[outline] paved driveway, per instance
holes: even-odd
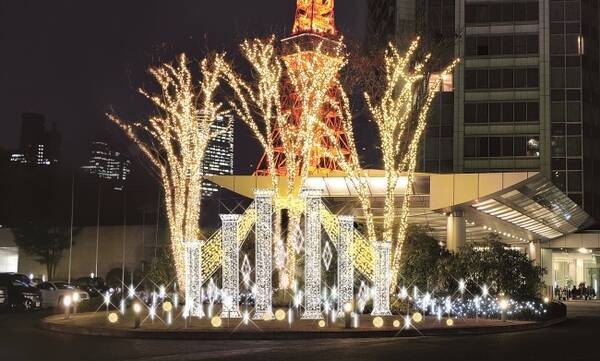
[[[384,339],[346,339],[291,341],[191,341],[143,340],[79,336],[52,333],[37,329],[36,324],[47,313],[11,314],[0,314],[0,360],[12,361],[25,360],[58,360],[63,361],[78,360],[212,360],[313,360],[458,360],[462,361],[477,360],[494,361],[538,360],[551,361],[600,360],[600,301],[567,302],[569,320],[559,325],[544,329],[515,333],[478,336],[425,337]]]

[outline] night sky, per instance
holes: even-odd
[[[101,1],[61,0],[0,1],[0,148],[12,150],[17,148],[20,126],[20,114],[28,110],[45,114],[48,123],[57,122],[62,138],[61,162],[69,167],[80,166],[87,156],[90,140],[105,139],[123,150],[133,150],[132,146],[103,115],[112,109],[127,120],[140,120],[152,110],[147,103],[137,92],[137,88],[151,81],[146,68],[164,61],[171,61],[183,51],[192,59],[201,59],[206,50],[227,50],[233,57],[237,51],[237,45],[243,38],[273,34],[288,35],[293,22],[295,0],[105,0]],[[365,0],[337,0],[336,5],[336,19],[338,27],[346,37],[361,40],[364,36]],[[250,168],[250,162],[256,162],[254,153],[240,150],[252,143],[246,130],[238,126],[236,136],[236,171],[241,172]]]

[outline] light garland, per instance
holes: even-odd
[[[256,189],[255,194],[256,217],[255,232],[255,269],[255,288],[256,292],[255,296],[256,300],[254,319],[273,318],[272,307],[272,256],[273,222],[273,190],[263,189]]]
[[[221,104],[214,102],[214,95],[220,83],[220,75],[225,69],[224,55],[216,55],[212,61],[206,59],[201,62],[202,79],[198,88],[194,83],[187,65],[188,60],[185,55],[181,55],[176,65],[165,64],[149,71],[160,86],[160,90],[154,94],[139,90],[158,110],[156,115],[149,118],[147,125],[138,123],[128,124],[111,114],[106,115],[128,135],[138,146],[157,170],[163,187],[165,207],[169,226],[172,252],[179,284],[185,284],[184,248],[183,241],[199,239],[199,225],[201,190],[203,176],[199,164],[203,163],[205,153],[211,139],[219,136],[223,131],[216,131],[211,126],[221,112]]]
[[[337,274],[338,283],[337,296],[338,314],[343,314],[345,305],[354,303],[354,269],[352,261],[352,248],[354,229],[354,217],[350,216],[339,216],[338,219],[340,232],[337,244],[337,252],[338,256],[337,265],[338,265]]]
[[[336,35],[337,32],[335,27],[334,10],[334,0],[323,0],[319,1],[309,0],[298,0],[295,20],[293,29],[293,33],[296,34],[306,32],[315,32],[323,34]]]
[[[336,81],[336,75],[346,63],[346,59],[342,52],[343,47],[341,42],[326,51],[322,49],[322,42],[310,50],[303,50],[297,44],[295,53],[282,56],[278,55],[274,45],[275,40],[272,36],[269,40],[245,40],[241,47],[242,53],[253,69],[256,76],[253,82],[249,83],[227,66],[222,74],[235,95],[230,103],[236,114],[249,127],[264,149],[273,188],[278,189],[279,180],[278,175],[286,175],[286,194],[283,198],[298,198],[295,190],[301,188],[309,173],[311,166],[320,159],[321,137],[317,134],[323,108],[326,103],[327,95]],[[288,232],[285,274],[280,277],[280,284],[284,285],[295,278],[296,259],[292,240],[293,234]],[[286,80],[293,89],[294,97],[298,106],[303,111],[295,113],[285,107],[281,100],[283,96],[281,89]],[[300,215],[291,208],[290,213],[290,230],[300,223]],[[276,158],[275,142],[285,156],[281,159]],[[279,233],[276,225],[276,232],[279,238]],[[285,169],[282,174],[280,169]]]
[[[204,243],[202,255],[203,277],[204,280],[210,279],[217,270],[221,267],[223,256],[221,247],[222,239],[222,230],[219,229]],[[253,202],[245,211],[238,223],[239,223],[238,236],[238,243],[240,247],[243,245],[249,234],[255,224],[256,214],[256,208]]]
[[[377,242],[375,245],[375,249],[376,259],[374,265],[374,279],[373,310],[371,315],[378,316],[391,315],[390,308],[389,288],[390,276],[390,257],[391,243],[387,242]]]
[[[185,300],[187,316],[200,318],[204,316],[202,298],[202,259],[201,255],[202,249],[202,242],[198,241],[188,241],[184,243],[185,247],[185,262]],[[155,305],[157,301],[153,300],[153,305]]]
[[[311,320],[323,318],[321,307],[322,282],[321,275],[321,231],[320,210],[322,190],[304,190],[301,195],[305,200],[305,239],[304,272],[305,294],[304,313],[301,318]]]
[[[239,306],[239,261],[238,224],[240,216],[236,214],[231,214],[227,215],[220,215],[222,222],[222,230],[223,234],[222,245],[223,258],[222,273],[222,293],[223,305],[221,314],[221,318],[241,318]]]
[[[425,128],[430,106],[436,94],[439,90],[442,78],[451,73],[458,61],[453,62],[443,70],[438,80],[428,88],[428,65],[431,55],[426,55],[421,63],[415,60],[415,53],[419,46],[420,39],[416,38],[403,56],[391,43],[384,57],[385,63],[384,71],[386,76],[384,83],[385,90],[382,97],[375,99],[365,92],[365,99],[374,121],[377,126],[381,144],[386,183],[386,190],[383,213],[383,230],[380,235],[376,234],[372,202],[367,182],[368,176],[361,166],[355,146],[348,98],[340,85],[339,101],[331,100],[329,105],[337,109],[345,118],[344,127],[350,141],[350,156],[338,152],[342,148],[333,133],[326,128],[322,129],[332,143],[336,145],[333,149],[338,150],[331,154],[346,173],[357,193],[365,217],[368,240],[371,245],[382,239],[393,243],[393,253],[390,286],[392,292],[396,286],[402,250],[408,223],[409,206],[420,141]],[[402,176],[408,178],[399,217],[396,211],[396,189]]]

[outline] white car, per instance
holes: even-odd
[[[57,307],[63,307],[63,301],[65,296],[70,296],[73,301],[79,296],[79,302],[90,299],[88,292],[80,290],[65,282],[55,281],[53,282],[44,282],[37,287],[41,290],[42,302],[42,308]],[[74,294],[78,294],[75,297]]]

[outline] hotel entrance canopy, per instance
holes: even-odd
[[[527,243],[532,240],[544,241],[564,236],[586,228],[594,223],[593,219],[581,208],[540,173],[533,172],[505,173],[431,174],[421,173],[417,174],[410,193],[411,197],[409,222],[429,227],[434,236],[442,241],[446,241],[447,215],[460,213],[466,220],[466,240],[480,240],[486,235],[492,232],[498,233],[506,243],[513,244]],[[333,211],[340,214],[353,215],[361,222],[362,214],[357,198],[357,192],[351,180],[341,174],[336,175],[308,177],[305,184],[306,188],[321,189],[324,197]],[[253,198],[254,188],[269,188],[271,183],[270,177],[260,176],[212,176],[207,179],[244,197]],[[371,170],[366,178],[377,221],[382,221],[383,199],[385,195],[386,183],[383,171]],[[408,179],[404,178],[399,181],[396,191],[399,201],[404,195]],[[285,194],[287,189],[279,189],[280,194]],[[283,178],[280,184],[287,183]]]

